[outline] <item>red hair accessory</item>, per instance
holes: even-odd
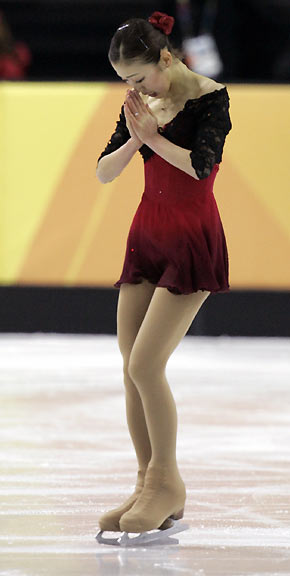
[[[149,22],[156,28],[161,30],[164,34],[169,35],[171,32],[175,21],[174,17],[170,16],[165,13],[159,12],[160,11],[155,11],[148,19]]]

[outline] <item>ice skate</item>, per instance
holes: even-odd
[[[144,487],[141,494],[129,511],[125,512],[120,519],[119,524],[121,531],[128,533],[142,533],[158,529],[168,519],[178,520],[183,517],[186,494],[185,486],[177,468],[170,466],[149,466],[146,473]],[[168,530],[173,530],[175,526]]]
[[[135,490],[133,494],[120,506],[105,513],[100,517],[98,521],[99,525],[101,531],[120,532],[119,520],[124,513],[127,512],[136,501],[142,490],[144,485],[144,481],[146,470],[138,470],[137,479]]]
[[[120,506],[103,514],[98,521],[100,529],[103,532],[107,531],[114,532],[121,532],[119,524],[119,520],[124,513],[129,510],[136,501],[142,490],[144,485],[145,471],[138,470],[136,486],[134,493]],[[159,528],[164,530],[172,526],[174,524],[168,517],[162,524]]]
[[[170,517],[162,524],[167,526],[166,529],[160,527],[159,529],[141,533],[137,535],[132,535],[125,532],[119,537],[113,538],[103,537],[103,533],[101,530],[96,537],[97,541],[101,544],[113,545],[123,547],[151,546],[158,545],[168,545],[179,544],[179,539],[170,537],[173,535],[189,529],[189,525],[185,523],[175,522]],[[168,525],[170,521],[171,526]]]

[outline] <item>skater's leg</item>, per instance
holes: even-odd
[[[145,487],[147,482],[148,490],[143,490],[142,494],[130,510],[121,517],[120,528],[125,531],[139,532],[158,527],[167,516],[178,511],[178,506],[185,502],[185,488],[177,467],[176,452],[177,415],[175,402],[166,378],[165,370],[168,359],[188,330],[203,303],[211,292],[201,291],[187,295],[178,295],[170,293],[166,288],[157,287],[155,291],[133,346],[130,357],[128,371],[140,394],[144,408],[146,421],[152,450],[152,457],[146,474]],[[163,489],[166,484],[168,489]]]
[[[142,402],[138,391],[128,372],[129,361],[132,349],[138,333],[150,303],[155,289],[154,285],[143,279],[142,284],[130,284],[126,283],[121,285],[118,303],[117,318],[117,334],[119,347],[123,358],[123,370],[126,400],[126,414],[128,427],[135,450],[139,469],[145,472],[148,464],[151,458],[151,446],[146,423]]]
[[[129,366],[129,373],[140,393],[144,406],[146,420],[152,447],[152,458],[150,464],[174,464],[176,460],[176,439],[177,421],[176,406],[165,375],[165,370],[168,359],[188,330],[193,320],[209,293],[201,291],[187,295],[176,295],[171,293],[165,288],[157,288],[154,294],[131,351]]]
[[[129,359],[133,345],[149,305],[154,292],[155,286],[144,279],[141,284],[131,284],[125,283],[121,285],[119,295],[117,313],[117,334],[119,347],[123,358],[123,368],[126,402],[126,412],[128,427],[136,453],[138,464],[138,472],[135,492],[120,506],[103,514],[99,519],[99,525],[102,531],[120,531],[119,521],[120,517],[133,505],[144,484],[144,478],[148,463],[151,457],[151,446],[144,414],[143,406],[139,393],[128,372]]]

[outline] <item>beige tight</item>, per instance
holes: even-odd
[[[176,405],[165,375],[165,370],[168,359],[185,335],[203,303],[211,292],[201,291],[185,295],[171,294],[166,288],[156,287],[144,279],[140,284],[122,284],[120,288],[117,313],[117,334],[119,347],[123,358],[124,379],[126,399],[126,412],[128,427],[136,453],[139,470],[146,470],[148,464],[153,465],[176,466],[176,450],[177,418]]]

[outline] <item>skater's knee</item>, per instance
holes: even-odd
[[[164,374],[165,369],[165,365],[159,361],[155,358],[149,359],[136,353],[133,353],[130,358],[128,369],[128,374],[132,381],[136,384],[142,384],[142,382],[152,382],[157,378]]]
[[[129,375],[128,366],[124,366],[123,369],[123,380],[126,391],[130,393],[131,394],[138,394],[136,386],[131,376]]]

